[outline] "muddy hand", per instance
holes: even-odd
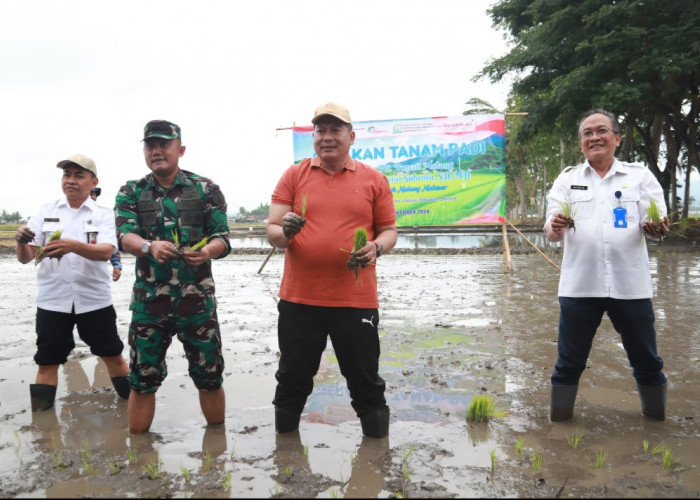
[[[302,229],[306,221],[306,219],[292,212],[288,212],[283,218],[282,223],[283,233],[285,237],[290,240]]]
[[[180,258],[180,254],[175,246],[172,242],[163,240],[158,240],[156,241],[152,241],[150,251],[151,255],[155,258],[155,260],[161,264],[176,259]]]
[[[15,238],[18,243],[23,244],[27,244],[34,240],[35,236],[34,232],[26,226],[20,226],[16,231],[16,236]]]

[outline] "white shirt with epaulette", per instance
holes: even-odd
[[[562,213],[561,204],[570,201],[575,227],[567,230],[563,242],[563,255],[558,294],[565,297],[607,297],[619,299],[652,298],[653,289],[646,243],[641,227],[646,220],[646,210],[652,198],[656,203],[663,218],[667,212],[662,189],[654,175],[643,165],[615,160],[606,176],[602,179],[587,161],[574,167],[567,167],[557,178],[547,196],[546,225],[556,212]],[[619,206],[626,208],[627,227],[616,227],[613,209]]]
[[[37,281],[37,307],[46,310],[65,313],[70,313],[74,308],[76,315],[112,306],[111,277],[107,267],[107,261],[94,261],[69,252],[59,260],[44,258],[38,266]],[[117,245],[114,212],[108,208],[100,206],[89,197],[78,209],[72,209],[65,197],[54,202],[43,205],[37,213],[31,217],[27,225],[36,235],[33,245],[45,245],[52,233],[58,229],[62,230],[61,238],[69,238],[88,243],[110,243],[116,251]]]

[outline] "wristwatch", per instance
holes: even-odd
[[[382,256],[383,254],[383,246],[379,243],[376,241],[372,241],[372,242],[376,247],[376,256],[377,258]]]
[[[151,245],[151,241],[147,240],[145,240],[142,244],[141,251],[142,249],[142,253],[147,254],[149,254],[150,247]]]

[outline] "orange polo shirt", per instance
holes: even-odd
[[[396,216],[391,189],[386,176],[372,167],[348,158],[343,169],[332,175],[321,167],[319,158],[315,157],[290,166],[281,177],[272,195],[272,204],[290,205],[297,214],[301,214],[302,197],[306,196],[305,226],[292,240],[285,252],[284,271],[279,294],[280,298],[290,302],[319,306],[369,308],[378,308],[377,287],[374,266],[361,269],[357,283],[354,272],[345,266],[353,246],[355,228],[362,226],[367,229],[371,241],[374,237],[374,228],[395,224]]]

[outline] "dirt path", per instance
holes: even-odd
[[[28,384],[34,380],[34,267],[18,265],[11,257],[0,257],[2,320],[0,332],[0,496],[191,497],[474,497],[493,496],[548,497],[700,497],[700,430],[698,423],[700,364],[700,286],[700,256],[667,252],[652,258],[659,347],[670,380],[667,422],[658,424],[641,417],[635,383],[617,336],[605,318],[583,377],[573,422],[552,425],[548,420],[549,376],[556,353],[557,272],[538,255],[515,255],[513,274],[504,275],[501,255],[387,255],[378,269],[380,291],[381,369],[392,414],[390,437],[386,440],[363,439],[331,348],[327,350],[298,433],[280,438],[274,433],[272,400],[277,359],[275,294],[281,277],[282,255],[276,254],[258,275],[264,255],[236,255],[214,264],[219,313],[225,340],[227,412],[225,428],[207,429],[198,408],[196,391],[188,378],[180,344],[174,342],[168,354],[169,376],[158,393],[156,415],[150,435],[133,437],[126,430],[126,404],[113,393],[103,367],[81,342],[60,372],[56,409],[34,415],[29,410]],[[474,394],[488,394],[507,415],[485,424],[468,424],[463,416]],[[133,277],[132,260],[126,257],[124,277],[113,286],[120,333],[126,339],[129,295]],[[665,468],[662,453],[651,453],[653,447],[666,447],[676,462]],[[596,456],[606,458],[601,467],[594,467]],[[566,442],[580,436],[576,450]],[[522,439],[521,453],[515,446]]]

